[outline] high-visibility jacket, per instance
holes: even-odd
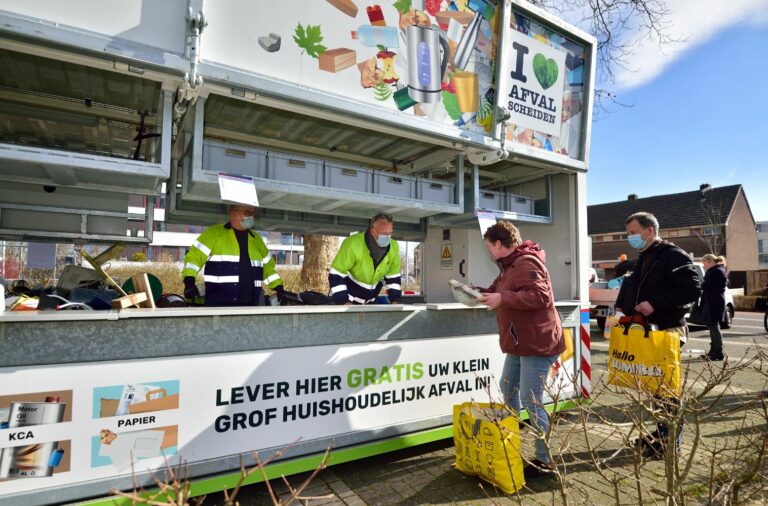
[[[229,306],[238,305],[240,248],[231,223],[214,225],[205,229],[193,244],[186,255],[181,277],[196,276],[204,266],[205,306]],[[274,289],[284,283],[275,269],[275,262],[261,237],[253,231],[249,230],[248,245],[248,255],[254,274],[254,299],[256,305],[260,301],[264,285]]]
[[[333,299],[338,305],[350,302],[357,304],[366,304],[374,301],[381,290],[384,281],[391,302],[398,302],[401,296],[401,281],[399,247],[397,241],[391,241],[387,252],[379,264],[375,267],[365,239],[366,232],[360,232],[350,236],[344,240],[331,266],[329,274],[329,282]]]

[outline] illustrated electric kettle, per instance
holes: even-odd
[[[417,102],[426,104],[441,101],[441,86],[443,77],[445,73],[450,55],[450,51],[447,40],[438,28],[411,25],[407,27],[408,63],[409,67],[408,76],[408,95]]]

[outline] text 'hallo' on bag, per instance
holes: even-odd
[[[608,383],[628,389],[637,389],[653,395],[665,397],[678,397],[681,392],[681,374],[680,341],[679,333],[662,330],[653,330],[650,325],[627,322],[611,327],[609,350],[608,368],[609,372]]]

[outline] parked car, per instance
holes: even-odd
[[[725,300],[726,308],[724,321],[719,324],[722,329],[727,329],[731,328],[733,318],[735,314],[735,307],[732,292],[726,285],[725,294]],[[703,284],[705,270],[702,263],[694,262],[694,266]],[[690,317],[688,312],[686,318]]]

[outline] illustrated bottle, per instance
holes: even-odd
[[[365,46],[370,47],[383,46],[389,49],[399,48],[399,41],[397,28],[392,26],[381,26],[361,25],[357,31],[351,31],[351,39],[356,39]]]

